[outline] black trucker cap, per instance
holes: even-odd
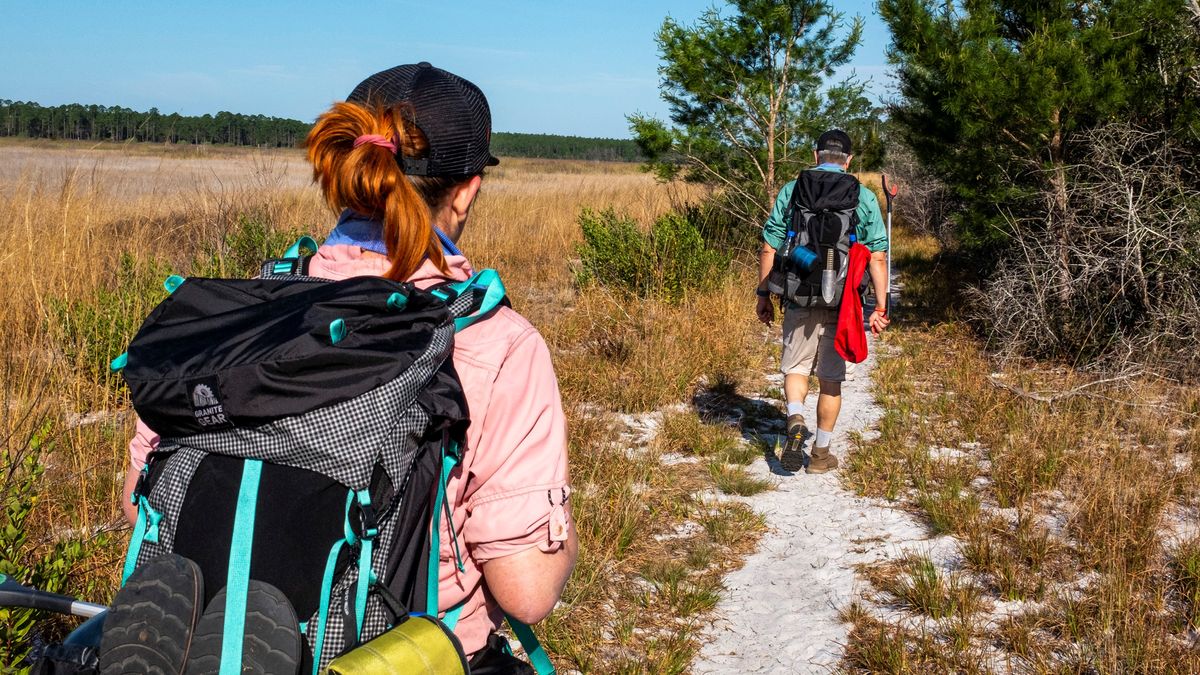
[[[426,158],[398,157],[405,174],[427,176],[469,176],[480,172],[484,167],[498,164],[499,160],[490,154],[491,118],[487,100],[479,88],[467,80],[425,62],[398,66],[372,75],[356,86],[346,101],[389,106],[404,102],[411,105],[413,122],[426,136],[429,148]]]
[[[826,151],[835,152],[840,152],[847,155],[852,154],[851,138],[843,131],[839,129],[834,129],[824,132],[818,139],[816,147],[818,152]]]

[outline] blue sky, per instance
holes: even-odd
[[[231,1],[136,3],[119,0],[50,2],[5,1],[0,33],[0,98],[36,101],[45,105],[80,102],[193,114],[214,113],[221,110],[311,120],[369,74],[397,64],[425,60],[473,80],[490,99],[495,130],[627,138],[626,113],[639,112],[666,117],[666,109],[658,95],[658,54],[652,37],[666,15],[690,24],[716,1],[675,0],[656,2],[614,0],[604,4],[514,0],[504,3],[463,0],[455,2],[275,2]],[[852,65],[862,76],[872,78],[875,97],[886,96],[886,30],[869,0],[835,3],[848,18],[858,13],[866,19],[867,33]]]

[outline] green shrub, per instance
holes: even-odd
[[[71,365],[98,383],[106,384],[114,391],[120,391],[124,380],[109,371],[111,361],[126,350],[128,344],[150,311],[167,295],[162,282],[172,273],[167,265],[153,259],[141,260],[126,252],[120,258],[112,286],[99,286],[83,297],[53,298],[49,300],[49,332]]]
[[[292,231],[279,231],[262,219],[242,214],[231,228],[226,231],[219,242],[206,246],[191,266],[191,276],[225,278],[250,278],[258,275],[265,260],[280,257],[303,234]]]
[[[44,469],[37,459],[48,448],[49,424],[42,424],[27,440],[27,444],[19,448],[6,447],[0,458],[0,495],[0,569],[0,574],[41,590],[59,593],[66,592],[71,570],[88,555],[83,541],[73,538],[47,545],[40,545],[28,539],[28,524],[37,503],[37,488]],[[47,626],[35,624],[46,613],[33,610],[0,607],[0,673],[24,673],[29,671],[25,662],[35,638],[58,637],[44,635]]]
[[[690,210],[684,214],[668,213],[658,218],[646,232],[633,219],[619,215],[612,208],[599,211],[584,209],[578,217],[584,239],[578,250],[581,260],[578,276],[580,283],[598,283],[641,297],[677,302],[691,293],[709,290],[718,284],[729,269],[730,255],[712,248],[702,235],[694,219],[688,217],[696,213]]]

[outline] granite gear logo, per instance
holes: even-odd
[[[197,384],[193,390],[192,396],[194,408],[200,408],[220,405],[219,401],[213,394],[211,389],[206,384]]]
[[[199,425],[206,428],[231,427],[233,423],[227,418],[223,405],[220,400],[219,389],[215,378],[206,378],[199,381],[193,381],[188,385],[194,415]]]

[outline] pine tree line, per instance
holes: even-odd
[[[119,106],[69,104],[58,106],[42,106],[34,102],[0,100],[0,136],[32,138],[123,142],[128,141],[160,142],[269,147],[293,147],[302,141],[310,125],[295,120],[259,115],[246,115],[221,111],[215,115],[187,116],[174,113],[163,115],[155,108],[142,112]]]
[[[302,143],[312,125],[297,120],[259,115],[247,115],[222,111],[215,115],[187,116],[174,113],[163,115],[155,108],[142,112],[118,106],[70,104],[58,106],[43,106],[36,103],[0,99],[0,137],[121,142],[130,141],[166,143],[207,144],[260,147],[296,147]],[[492,152],[501,156],[575,159],[608,161],[640,161],[642,157],[635,143],[630,140],[500,132],[493,135]]]

